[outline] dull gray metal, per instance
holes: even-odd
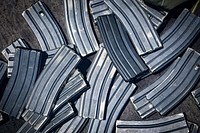
[[[14,63],[13,72],[11,77],[6,88],[0,103],[0,110],[10,115],[11,116],[19,118],[27,103],[32,91],[32,89],[38,76],[40,72],[41,66],[41,62],[42,56],[41,52],[40,52],[33,50],[18,49],[16,51],[14,59]]]
[[[58,52],[59,48],[55,49],[53,49],[51,50],[45,51],[47,58],[46,57],[45,65],[47,65],[57,52]],[[75,50],[75,49],[73,45],[74,44],[68,44],[67,46],[72,49]]]
[[[9,46],[2,50],[2,52],[1,52],[8,61],[9,55],[10,54],[12,54],[10,53],[14,54],[17,47],[21,48],[19,47],[24,48],[29,48],[28,44],[22,39],[20,38],[18,39],[11,44]]]
[[[57,100],[55,105],[53,111],[54,112],[64,104],[70,101],[71,100],[73,101],[85,91],[86,91],[87,88],[88,90],[88,86],[85,80],[84,79],[82,74],[77,70],[76,70],[69,79],[61,92],[61,93],[58,98],[58,100]]]
[[[89,120],[88,118],[84,118],[79,116],[75,116],[77,117],[73,118],[69,121],[62,125],[63,126],[59,128],[56,132],[57,133],[64,133],[68,132],[73,133],[82,133],[83,130],[87,124]],[[80,100],[80,96],[79,99],[75,102],[75,106],[78,112],[80,111],[80,107],[81,105]]]
[[[154,26],[155,29],[158,29],[164,21],[168,14],[168,12],[164,11],[159,11],[145,4],[143,0],[137,0],[140,4],[144,10],[144,12],[145,10],[149,18]]]
[[[53,110],[51,113],[52,114],[56,114],[57,111],[63,107],[61,106],[66,106],[65,104],[71,100],[71,99],[76,97],[80,95],[80,93],[86,89],[87,85],[84,79],[83,78],[81,73],[77,70],[72,74],[72,75],[67,82],[67,83],[63,89],[60,95],[59,96],[58,100],[57,100]],[[22,117],[23,117],[25,121],[29,121],[29,122],[32,126],[36,126],[37,124],[38,129],[42,128],[42,127],[47,120],[48,122],[49,118],[47,117],[43,117],[45,116],[40,115],[29,110],[27,110],[23,113]]]
[[[164,11],[158,11],[146,5],[142,0],[138,0],[138,1],[143,9],[147,14],[155,29],[158,29],[163,22],[166,17],[168,14],[168,12]],[[108,15],[109,15],[113,13],[110,9],[105,3],[104,0],[91,0],[90,3],[91,13],[96,24],[97,20],[97,18],[101,16]]]
[[[157,72],[162,69],[168,64],[179,56],[183,51],[187,49],[187,48],[195,38],[198,34],[200,30],[200,18],[197,16],[191,13],[188,9],[184,9],[182,12],[171,27],[161,36],[161,39],[163,44],[163,48],[159,50],[149,54],[145,56],[143,56],[143,59],[152,72]]]
[[[40,132],[34,129],[32,125],[31,125],[27,122],[26,122],[19,128],[21,129],[18,129],[17,133],[40,133]]]
[[[68,104],[62,107],[49,121],[48,119],[48,123],[44,124],[44,126],[42,130],[43,133],[48,133],[53,131],[54,130],[55,130],[62,125],[71,119],[75,116],[75,112],[73,108],[69,102]],[[36,127],[38,126],[34,127],[39,130],[40,129]]]
[[[125,106],[129,98],[135,90],[136,88],[137,87],[133,84],[125,82],[121,76],[119,75],[117,75],[117,77],[113,85],[109,95],[107,107],[106,116],[105,120],[91,119],[90,118],[89,126],[87,132],[90,133],[112,133],[115,126],[115,123],[120,113]]]
[[[190,48],[187,49],[187,50],[180,60],[172,73],[162,82],[146,95],[146,97],[152,104],[155,108],[161,115],[165,115],[167,113],[174,107],[184,99],[198,81],[200,77],[200,66],[199,68],[200,60],[200,54]]]
[[[79,112],[79,116],[81,116],[85,118],[93,118],[103,120],[105,117],[105,110],[107,102],[106,102],[112,81],[116,73],[116,69],[110,59],[105,49],[106,48],[101,47],[93,61],[91,67],[90,65],[89,71],[87,74],[87,80],[90,86],[90,89],[89,89],[82,95],[80,100],[81,102],[81,104]]]
[[[187,122],[189,130],[190,133],[199,133],[200,129],[199,131],[199,126],[195,123],[188,121]]]
[[[185,114],[180,113],[175,115],[162,118],[157,120],[143,121],[127,121],[117,120],[116,125],[116,133],[126,133],[124,132],[133,133],[157,133],[166,132],[183,133],[188,133],[189,131],[184,115]]]
[[[148,18],[147,15],[138,2],[139,1],[133,0],[104,0],[104,1],[111,9],[120,20],[125,27],[133,43],[139,55],[143,55],[154,51],[160,48],[162,48],[162,44],[158,35]]]
[[[59,49],[60,48],[56,49],[45,51],[47,55],[46,62],[45,60],[45,64],[46,66],[58,51]]]
[[[146,74],[147,72],[148,74],[148,68],[136,51],[124,28],[118,19],[112,15],[108,15],[104,16],[98,17],[97,22],[101,36],[103,40],[103,43],[108,54],[114,65],[118,71],[125,81],[132,81],[140,79],[141,76]]]
[[[14,58],[15,54],[14,53],[10,53],[8,56],[8,62],[7,75],[8,78],[11,77],[13,69],[14,62]]]
[[[5,62],[0,60],[0,86],[2,84],[4,79],[5,79],[6,75],[7,66],[7,62],[6,64]]]
[[[88,1],[86,0],[64,0],[65,10],[66,27],[68,42],[77,46],[79,53],[80,51],[81,56],[85,56],[92,53],[96,52],[99,48],[99,46],[92,27],[92,23],[90,22],[88,5]]]
[[[67,121],[74,117],[75,113],[74,109],[71,104],[72,103],[69,103],[67,104],[52,114],[51,113],[51,117],[47,117],[37,113],[33,112],[29,110],[26,110],[23,114],[22,116],[24,120],[30,124],[35,130],[45,132],[53,129],[60,125],[60,123]]]
[[[95,22],[96,22],[96,19],[101,16],[108,15],[112,14],[112,12],[109,7],[105,4],[104,0],[90,0],[89,6],[90,4],[91,13]]]
[[[46,124],[49,119],[50,118],[42,115],[29,110],[25,110],[23,114],[22,115],[23,119],[31,125],[35,130],[39,130],[40,129]]]
[[[192,90],[192,95],[194,99],[195,100],[198,107],[200,107],[200,88],[195,89],[193,92]]]
[[[72,119],[66,123],[62,125],[62,127],[56,132],[59,133],[69,133],[67,132],[72,133],[81,133],[83,129],[86,125],[88,123],[89,119],[77,116],[76,117]]]
[[[27,104],[26,109],[28,109],[37,113],[39,113],[47,117],[52,110],[53,108],[53,104],[57,101],[55,101],[58,95],[62,90],[62,88],[66,80],[69,78],[70,74],[75,68],[79,62],[81,58],[70,49],[63,45],[52,59],[44,69],[37,80],[33,89],[33,93],[31,95]]]
[[[29,48],[28,44],[22,39],[20,38],[18,39],[11,44],[2,51],[2,53],[7,60],[8,61],[8,65],[7,76],[8,78],[11,77],[13,68],[13,65],[14,61],[13,60],[16,49],[16,48],[20,47],[18,48]]]
[[[3,121],[3,117],[1,113],[0,114],[0,122]]]
[[[130,98],[130,100],[133,105],[135,109],[142,119],[146,117],[148,117],[157,111],[155,109],[154,107],[148,99],[147,101],[146,95],[149,93],[160,84],[166,80],[168,76],[169,76],[173,73],[175,68],[176,68],[177,65],[180,60],[180,58],[177,58],[164,74],[162,76],[149,86],[140,92]]]
[[[29,8],[22,13],[22,15],[25,19],[28,24],[36,36],[39,42],[42,51],[46,51],[59,48],[63,45],[67,45],[64,35],[61,30],[58,24],[53,16],[50,12],[46,5],[43,2],[39,1],[38,2],[34,4]]]

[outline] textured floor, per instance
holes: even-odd
[[[16,39],[21,38],[25,39],[33,49],[40,49],[36,38],[26,22],[25,21],[21,15],[22,12],[26,9],[30,7],[33,3],[37,2],[37,0],[0,0],[0,51],[7,46]],[[200,125],[200,111],[196,105],[191,95],[189,95],[181,104],[174,109],[168,114],[166,115],[170,115],[183,112],[186,114],[187,119]],[[64,30],[64,7],[63,0],[44,0],[47,6],[48,6],[60,25],[63,30]],[[13,118],[9,118],[8,117],[4,118],[6,122],[0,122],[0,133],[13,133],[17,131],[19,127],[23,124],[23,120],[16,120]],[[120,117],[120,119],[125,120],[141,120],[137,114],[134,110],[133,106],[129,102],[127,106]],[[138,83],[137,84],[138,87],[137,92],[141,91],[144,88],[148,86],[156,80],[163,72],[153,75],[143,80]],[[197,38],[191,47],[195,49],[196,51],[200,52],[200,37]],[[156,114],[147,119],[157,119],[163,117],[158,114]],[[1,86],[0,88],[1,90],[5,87]],[[1,54],[0,58],[3,59],[2,55]],[[197,13],[200,13],[200,10],[198,10]],[[200,84],[196,86],[200,86]],[[64,32],[66,35],[65,31]]]

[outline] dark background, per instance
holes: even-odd
[[[22,38],[26,40],[30,46],[34,49],[40,49],[37,39],[28,25],[21,15],[23,11],[30,7],[34,3],[38,0],[0,0],[0,51],[1,51],[10,44],[17,39]],[[190,94],[180,104],[167,115],[171,115],[183,112],[185,113],[187,120],[194,122],[200,126],[200,111],[196,105],[194,100]],[[60,25],[66,36],[64,17],[64,4],[63,0],[43,0],[49,8]],[[17,131],[24,122],[23,120],[17,120],[14,118],[10,118],[3,113],[4,121],[0,122],[0,133],[13,133]],[[125,109],[120,117],[121,120],[141,120],[136,112],[130,102],[129,102]],[[138,88],[136,93],[148,86],[159,78],[163,74],[165,70],[162,72],[151,76],[137,83]],[[172,24],[174,20],[183,8],[185,6],[191,8],[192,3],[186,4],[177,8],[177,9],[173,10],[171,14],[170,21],[168,21],[168,25],[163,29],[166,29]],[[200,36],[198,36],[196,40],[192,43],[191,47],[200,53]],[[145,120],[151,120],[161,118],[164,116],[160,116],[158,113]],[[200,9],[199,7],[195,13],[198,15],[200,14]],[[5,60],[1,54],[0,56],[0,60]],[[0,86],[1,92],[4,88],[4,86]],[[200,86],[199,83],[194,89]]]

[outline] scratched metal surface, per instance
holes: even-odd
[[[32,48],[36,49],[40,49],[39,44],[35,36],[26,22],[23,18],[21,14],[22,12],[28,8],[34,3],[38,1],[39,0],[0,0],[0,51],[1,51],[10,44],[14,41],[19,38],[21,38],[25,39]],[[186,99],[168,114],[166,115],[170,115],[179,113],[183,112],[185,113],[188,120],[194,122],[198,124],[200,124],[200,111],[196,105],[194,100],[190,94]],[[65,24],[64,19],[65,21],[64,14],[64,4],[63,0],[43,0],[49,8],[51,11],[66,35],[66,33],[64,29]],[[5,121],[4,122],[0,122],[0,133],[13,133],[17,131],[24,122],[23,120],[17,120],[13,118],[8,119],[8,117],[4,116]],[[124,120],[141,120],[140,118],[134,109],[130,102],[128,104],[121,115],[119,119]],[[156,80],[157,80],[160,75],[165,71],[162,72],[151,76],[137,83],[138,88],[137,91],[138,92],[148,86]],[[196,50],[196,51],[200,52],[200,36],[198,36],[198,38],[194,41],[192,46],[190,46]],[[162,117],[158,113],[148,118],[144,120],[150,120],[157,119]],[[166,28],[170,27],[169,26],[173,21],[173,19],[172,19]],[[200,7],[199,9],[196,13],[200,15]],[[0,59],[1,59],[5,60],[2,55],[0,55]],[[198,84],[195,88],[200,86],[200,84]],[[1,86],[1,91],[3,90],[3,86]],[[89,60],[93,59],[89,56]],[[97,35],[99,36],[99,32]],[[100,37],[99,40],[101,41]]]

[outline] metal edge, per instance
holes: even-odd
[[[7,75],[8,78],[11,77],[13,69],[14,62],[14,58],[15,54],[11,53],[9,53],[8,58],[8,62]]]
[[[3,62],[5,61],[0,60],[0,85],[1,85],[3,81],[6,77],[7,63]]]
[[[2,111],[12,116],[19,118],[23,110],[28,99],[27,98],[30,94],[32,92],[32,88],[36,80],[39,69],[40,71],[41,63],[41,52],[38,52],[34,50],[17,49],[16,52],[14,59],[14,65],[12,77],[9,80],[0,103],[0,107]]]
[[[31,81],[31,86],[30,85],[28,93],[24,94],[21,94],[26,96],[26,97],[23,101],[23,105],[22,105],[20,110],[19,111],[17,118],[19,119],[23,112],[25,108],[27,103],[28,103],[29,98],[32,92],[32,89],[41,71],[42,65],[42,56],[43,56],[41,52],[40,51],[33,51],[33,55],[34,53],[35,52],[37,53],[37,55],[34,61],[36,63],[32,66],[29,66],[30,70],[31,69],[35,68],[32,73],[32,74],[28,72],[27,71],[27,75],[32,75],[33,79],[32,77],[32,80],[28,79],[30,78],[26,78],[26,80],[30,81],[29,82]],[[32,55],[30,55],[30,58],[34,59],[34,56]],[[26,87],[27,84],[23,85]],[[29,62],[31,61],[30,59]],[[15,108],[14,110],[16,110]]]
[[[9,46],[2,50],[2,52],[1,52],[6,59],[8,60],[9,56],[9,54],[14,53],[15,53],[16,48],[18,47],[29,48],[28,44],[22,39],[20,38],[10,44]]]
[[[107,102],[106,101],[112,80],[114,77],[116,73],[116,69],[112,63],[106,51],[103,47],[101,47],[91,65],[87,74],[87,80],[89,83],[90,87],[81,97],[81,108],[79,112],[79,116],[81,116],[85,118],[93,118],[103,120],[105,117],[105,110]]]
[[[58,98],[58,100],[57,100],[55,105],[53,111],[54,112],[64,104],[75,98],[88,89],[88,86],[81,73],[77,70],[72,74],[72,75],[67,82],[67,83],[64,87]]]
[[[17,133],[40,133],[34,129],[32,125],[31,125],[27,122],[26,122],[19,128],[21,129],[18,129]]]
[[[46,62],[45,60],[45,64],[46,66],[58,51],[59,49],[60,48],[56,49],[46,51],[47,57]]]
[[[156,114],[156,110],[150,101],[145,98],[147,97],[144,97],[144,98],[140,100],[137,104],[133,104],[134,106],[134,107],[139,115],[142,119],[146,118],[154,114],[155,112]],[[140,103],[139,102],[141,102],[141,106]]]
[[[180,102],[184,99],[184,98],[191,90],[198,81],[200,77],[200,71],[199,67],[200,61],[200,54],[190,48],[189,47],[177,65],[174,69],[174,72],[166,78],[164,82],[161,83],[149,93],[145,96],[153,105],[156,109],[161,115],[165,115],[168,112]]]
[[[194,99],[195,100],[198,107],[200,107],[200,89],[198,88],[196,89],[193,91],[192,90],[192,95]]]
[[[101,16],[108,15],[112,14],[112,12],[108,6],[104,3],[104,0],[91,0],[89,4],[90,6],[91,13],[93,17],[93,18],[95,21],[96,24],[96,19]]]
[[[1,111],[0,113],[0,122],[4,121],[3,120],[3,117]]]
[[[73,133],[81,133],[83,129],[86,125],[88,123],[89,119],[80,117],[78,116],[76,116],[76,117],[64,124],[58,131],[58,133],[68,133],[66,132]]]
[[[76,67],[80,60],[80,57],[77,55],[70,49],[63,45],[42,72],[37,80],[33,89],[33,93],[31,95],[28,103],[26,107],[26,109],[28,109],[37,113],[39,113],[45,116],[48,116],[50,112],[53,108],[53,103],[55,102],[56,98],[61,90],[65,82],[69,76],[72,70]]]
[[[20,38],[18,39],[13,42],[9,46],[2,50],[2,53],[7,60],[8,62],[8,64],[7,77],[10,78],[12,73],[13,65],[14,61],[12,60],[11,62],[10,58],[14,59],[13,58],[17,47],[18,48],[29,48],[28,44],[22,39]]]
[[[122,77],[118,75],[111,90],[109,95],[107,109],[106,114],[106,118],[105,120],[91,119],[89,125],[87,132],[89,133],[93,132],[104,133],[112,133],[113,129],[115,125],[115,123],[119,115],[123,108],[126,104],[129,98],[135,90],[136,88],[137,87],[133,84],[128,83],[124,81]]]
[[[31,118],[31,116],[32,118],[35,113],[29,110],[25,110],[22,115],[21,115],[24,120],[24,121],[28,122]]]
[[[76,114],[73,107],[72,107],[71,103],[69,103],[67,104],[60,109],[56,114],[55,113],[52,119],[51,117],[48,121],[48,124],[47,122],[45,126],[45,122],[42,128],[42,130],[40,125],[38,128],[37,124],[34,128],[38,130],[40,130],[41,129],[43,133],[51,132],[52,131],[59,127],[66,122],[73,118]]]
[[[157,120],[143,121],[127,121],[117,120],[116,125],[116,133],[133,132],[141,133],[158,132],[183,132],[185,133],[189,131],[184,115],[185,114],[180,113],[172,116],[168,116]]]
[[[48,120],[49,122],[49,118],[43,116],[33,112],[29,110],[28,110],[24,111],[24,112],[22,116],[23,117],[25,121],[27,121],[38,130],[42,128],[47,122]],[[81,73],[77,70],[76,70],[73,75],[72,75],[68,81],[68,83],[74,83],[73,79],[74,80],[79,79],[81,75],[81,79],[79,80],[83,80],[82,79]],[[58,114],[63,113],[58,110],[62,109],[63,108],[59,108],[55,106],[53,110],[54,111],[50,113],[52,114],[56,114],[55,118]],[[62,91],[60,95],[62,97],[60,98],[59,96],[58,102],[64,95],[65,97],[66,92],[64,91],[66,90]],[[65,103],[62,101],[63,102],[62,105]],[[66,106],[65,104],[64,109]],[[84,83],[86,82],[84,81],[83,81]],[[66,103],[68,101],[67,99]],[[72,105],[67,105],[70,106]],[[77,77],[78,75],[78,78]]]
[[[83,130],[87,124],[89,120],[88,118],[84,118],[79,116],[75,116],[77,117],[71,119],[71,120],[67,122],[63,125],[62,126],[57,132],[58,133],[72,132],[75,133],[82,133]],[[81,105],[80,102],[80,96],[78,100],[73,103],[75,103],[75,107],[78,112],[81,110],[79,110]]]
[[[74,1],[68,0],[64,0],[65,12],[66,26],[66,30],[68,34],[68,41],[71,43],[76,45],[82,57],[95,52],[99,49],[98,43],[93,31],[91,22],[90,22],[88,5],[87,0],[72,0]],[[74,32],[75,31],[77,32]]]
[[[187,122],[189,130],[190,133],[199,133],[200,129],[199,131],[199,126],[195,123],[188,121]]]
[[[168,14],[168,12],[164,11],[159,11],[145,4],[143,0],[137,0],[140,4],[141,6],[147,14],[149,18],[154,26],[155,29],[158,29],[164,21]]]
[[[41,48],[44,51],[55,49],[61,47],[62,45],[66,45],[66,41],[64,35],[61,30],[58,24],[53,16],[50,12],[49,10],[43,2],[39,1],[23,12],[22,15],[34,33],[38,40]]]
[[[123,29],[122,25],[118,19],[113,16],[115,15],[109,15],[105,16],[102,16],[98,18],[98,25],[101,35],[103,39],[104,45],[110,58],[118,71],[121,75],[125,81],[132,81],[136,79],[139,79],[140,75],[143,75],[148,72],[148,69],[146,65],[136,51],[128,36],[128,35],[124,29]]]
[[[154,113],[156,112],[156,111],[152,104],[146,99],[146,95],[149,93],[160,84],[166,80],[168,76],[169,77],[174,71],[174,70],[176,67],[181,58],[177,58],[170,66],[164,74],[160,77],[153,83],[149,86],[143,90],[136,94],[131,97],[130,96],[130,100],[134,107],[137,112],[142,119],[148,117]]]
[[[25,111],[22,115],[23,119],[31,125],[34,129],[38,131],[40,129],[46,124],[47,124],[48,120],[49,122],[50,117],[46,117],[40,114],[33,112],[29,110],[25,110]]]
[[[143,55],[154,51],[162,47],[162,45],[159,37],[152,24],[147,16],[147,15],[140,5],[136,0],[133,1],[129,0],[123,0],[119,1],[113,0],[104,0],[104,1],[112,10],[115,14],[120,20],[125,27],[139,55]],[[142,35],[141,33],[142,31]]]
[[[140,0],[138,0],[138,1],[143,9],[144,10],[145,10],[149,18],[154,26],[155,29],[158,29],[163,22],[166,17],[168,14],[168,12],[164,11],[158,11],[148,6],[143,2]],[[105,4],[103,0],[91,0],[89,6],[90,4],[91,13],[96,24],[97,20],[97,18],[101,16],[108,15],[112,14],[112,12],[109,7]]]
[[[176,34],[177,30],[179,30],[184,23],[186,19],[187,20],[190,15],[193,16],[191,12],[186,8],[184,8],[180,14],[178,16],[174,22],[169,29],[166,30],[160,37],[162,42],[165,43],[175,34]]]
[[[155,73],[156,72],[160,71],[162,69],[173,60],[179,56],[183,51],[187,49],[187,48],[199,33],[200,29],[199,22],[200,24],[200,18],[191,13],[186,9],[182,11],[182,12],[168,31],[165,32],[161,37],[161,39],[163,43],[163,49],[161,49],[152,53],[142,57],[145,62],[151,71]]]

